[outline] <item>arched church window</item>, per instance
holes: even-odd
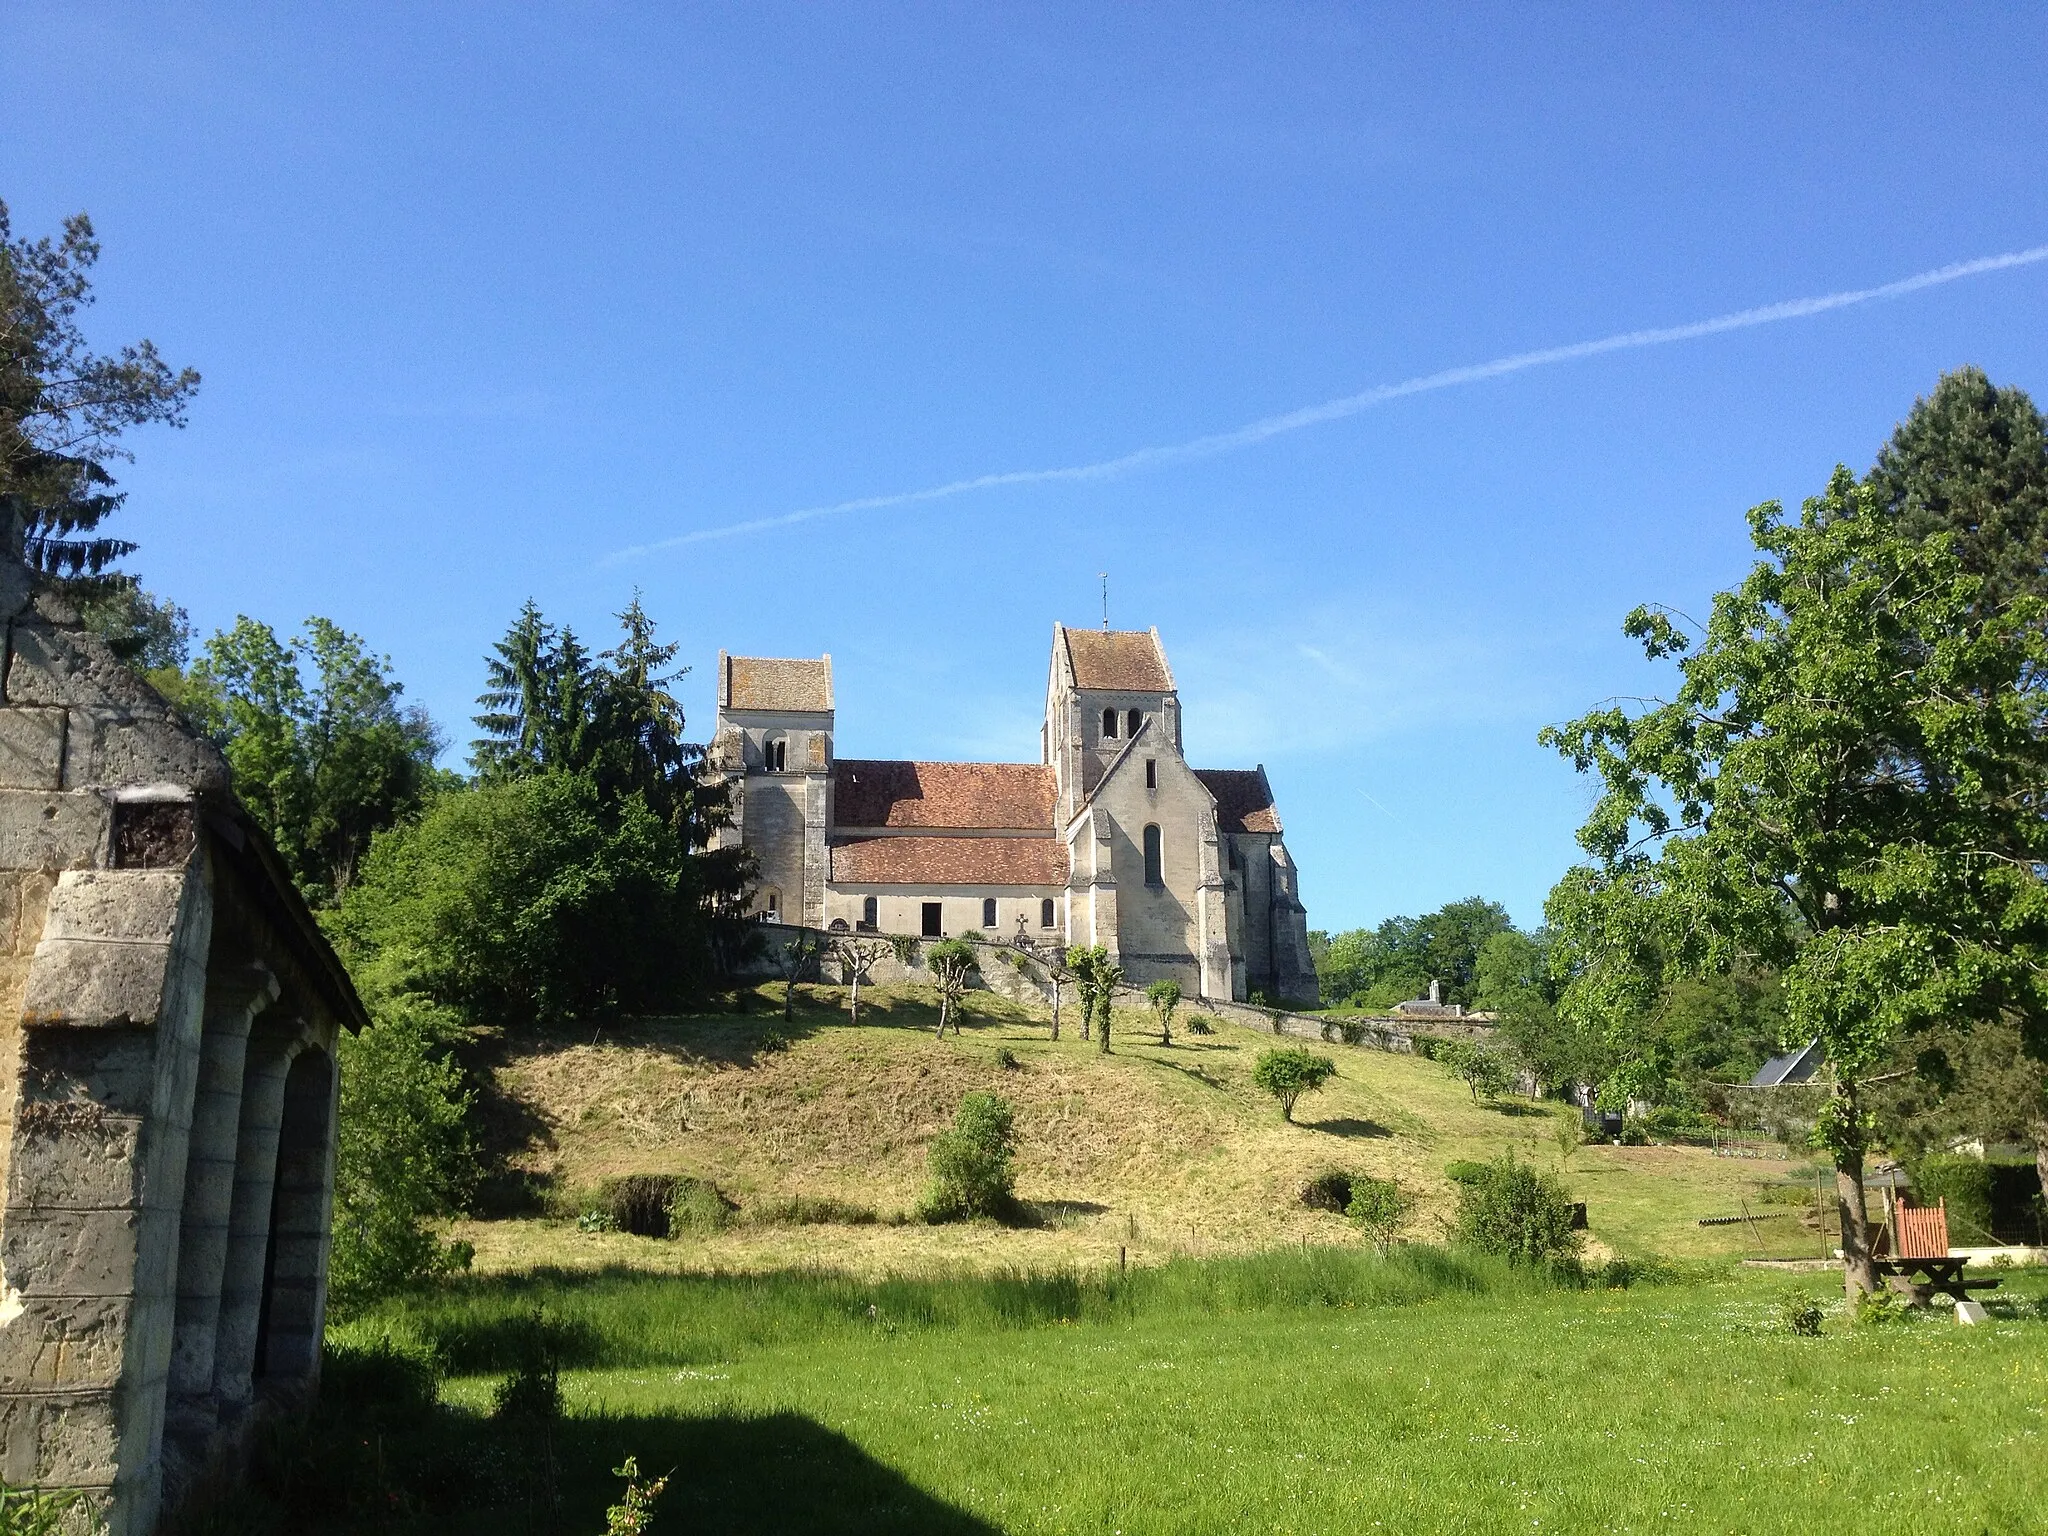
[[[771,772],[784,772],[786,767],[786,740],[776,739],[766,743],[765,754],[767,770]]]
[[[984,898],[983,905],[982,927],[993,930],[997,925],[997,902],[995,898]]]
[[[872,930],[878,927],[878,898],[874,896],[863,897],[861,924],[863,928]]]
[[[1056,910],[1055,901],[1051,898],[1046,898],[1041,900],[1041,928],[1051,929],[1056,926]]]
[[[1103,712],[1102,721],[1102,734],[1105,739],[1115,739],[1118,733],[1117,724],[1117,712],[1113,709],[1107,709]]]
[[[1140,710],[1134,709],[1128,711],[1126,718],[1126,735],[1135,736],[1138,732],[1143,722],[1144,716]]]
[[[1144,876],[1146,884],[1153,886],[1163,885],[1162,837],[1160,827],[1155,824],[1146,826],[1143,831]]]

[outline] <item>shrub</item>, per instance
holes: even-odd
[[[1778,1310],[1779,1319],[1788,1331],[1799,1337],[1820,1337],[1825,1312],[1822,1304],[1812,1296],[1797,1290],[1788,1290],[1781,1297]]]
[[[1445,1167],[1445,1174],[1452,1182],[1462,1185],[1474,1185],[1484,1181],[1490,1169],[1486,1163],[1465,1159],[1451,1161]]]
[[[675,1236],[685,1231],[712,1231],[726,1226],[739,1207],[708,1181],[691,1177],[682,1177],[675,1180],[673,1190],[667,1203],[668,1235]]]
[[[376,1000],[372,1027],[357,1034],[343,1033],[337,1048],[342,1075],[330,1267],[331,1295],[342,1314],[395,1289],[462,1268],[457,1251],[439,1240],[426,1222],[455,1209],[475,1182],[476,1161],[467,1118],[472,1096],[451,1053],[458,1028],[446,1013],[416,998]]]
[[[1022,1063],[1010,1047],[1000,1047],[995,1054],[995,1061],[998,1067],[1007,1070],[1021,1070]]]
[[[1353,1181],[1352,1194],[1345,1215],[1362,1229],[1378,1250],[1384,1253],[1399,1235],[1413,1206],[1413,1197],[1394,1180],[1362,1176]]]
[[[1316,1055],[1303,1047],[1271,1049],[1261,1054],[1255,1064],[1252,1076],[1255,1086],[1278,1100],[1283,1110],[1283,1117],[1291,1123],[1293,1108],[1301,1095],[1318,1089],[1337,1073],[1335,1063],[1329,1058]]]
[[[494,1389],[491,1416],[495,1421],[535,1426],[549,1425],[561,1417],[562,1405],[559,1380],[559,1350],[554,1331],[544,1313],[535,1308],[514,1335],[515,1362],[512,1372]]]
[[[1341,1214],[1346,1212],[1351,1203],[1354,1186],[1352,1176],[1340,1170],[1326,1169],[1316,1175],[1301,1189],[1300,1201],[1309,1208]]]
[[[1575,1259],[1584,1242],[1582,1233],[1574,1229],[1574,1206],[1554,1174],[1540,1174],[1508,1152],[1486,1168],[1483,1178],[1462,1185],[1454,1233],[1459,1242],[1521,1266]]]
[[[764,1225],[873,1225],[881,1219],[873,1208],[829,1198],[800,1195],[754,1207],[747,1214],[750,1223]]]
[[[920,1206],[920,1215],[929,1222],[1008,1216],[1014,1208],[1012,1157],[1014,1150],[1014,1110],[1010,1103],[999,1095],[974,1091],[963,1097],[952,1127],[935,1137],[927,1156],[932,1182]]]
[[[1857,1294],[1854,1307],[1854,1320],[1858,1326],[1876,1326],[1905,1320],[1905,1308],[1898,1294],[1887,1287],[1880,1286],[1877,1290]]]
[[[1962,1155],[1938,1153],[1924,1156],[1910,1173],[1914,1204],[1932,1206],[1938,1201],[1944,1203],[1952,1245],[1988,1242],[1994,1224],[1993,1167],[1983,1159]]]

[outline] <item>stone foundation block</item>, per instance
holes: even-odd
[[[7,1205],[11,1209],[26,1206],[61,1206],[91,1209],[142,1205],[144,1172],[140,1153],[141,1122],[133,1117],[107,1114],[96,1104],[28,1104],[21,1107],[8,1175]]]
[[[113,810],[106,799],[94,793],[45,793],[14,789],[0,789],[0,868],[20,870],[53,870],[92,868],[104,865]]]
[[[119,1437],[111,1395],[103,1392],[36,1394],[0,1399],[0,1471],[0,1478],[15,1485],[76,1488],[107,1488],[114,1482],[118,1464]]]
[[[0,710],[0,784],[10,788],[54,790],[62,787],[67,723],[66,712],[56,709],[19,708]]]
[[[114,1388],[126,1357],[132,1306],[121,1297],[29,1296],[18,1300],[22,1310],[0,1329],[0,1379],[7,1380],[11,1392],[32,1388]]]
[[[0,1235],[0,1263],[9,1284],[28,1295],[111,1296],[132,1293],[136,1279],[136,1260],[141,1248],[144,1214],[133,1209],[71,1210],[30,1210],[12,1210]]]

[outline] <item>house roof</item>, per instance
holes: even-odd
[[[1175,686],[1156,631],[1102,631],[1061,628],[1077,689],[1127,692],[1173,692]]]
[[[1054,818],[1055,782],[1052,768],[1039,764],[925,762],[842,758],[835,764],[835,825],[845,828],[907,828],[1019,830],[1051,830]]]
[[[725,709],[823,713],[834,709],[830,655],[817,658],[769,658],[733,656],[720,652],[719,707]]]
[[[1773,1058],[1765,1063],[1751,1080],[1749,1086],[1768,1087],[1805,1083],[1812,1080],[1826,1059],[1817,1039],[1799,1049]]]
[[[1066,846],[1055,837],[985,837],[894,835],[841,841],[831,848],[831,878],[835,884],[882,884],[1057,887],[1065,885],[1068,873]]]
[[[1281,834],[1282,828],[1264,770],[1260,767],[1253,770],[1195,770],[1196,775],[1217,801],[1217,822],[1219,831]]]

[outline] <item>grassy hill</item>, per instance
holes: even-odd
[[[1321,1046],[1340,1065],[1337,1080],[1299,1105],[1293,1126],[1249,1083],[1252,1063],[1273,1038],[1227,1024],[1162,1045],[1148,1015],[1118,1015],[1108,1057],[1074,1035],[1052,1042],[1045,1013],[983,992],[969,996],[964,1036],[934,1039],[934,1000],[918,987],[865,989],[861,1025],[848,1024],[841,988],[801,987],[794,1021],[782,1021],[779,985],[747,997],[747,1011],[634,1023],[589,1037],[489,1040],[480,1065],[492,1138],[511,1163],[552,1183],[554,1207],[567,1215],[606,1176],[682,1172],[711,1180],[743,1207],[732,1228],[666,1242],[578,1230],[573,1219],[532,1217],[460,1223],[486,1272],[534,1266],[767,1269],[814,1264],[860,1272],[1094,1264],[1255,1250],[1281,1243],[1343,1241],[1345,1223],[1299,1203],[1301,1185],[1325,1167],[1396,1177],[1424,1197],[1415,1235],[1433,1236],[1454,1202],[1446,1162],[1488,1158],[1508,1146],[1544,1168],[1561,1164],[1553,1131],[1570,1110],[1519,1101],[1484,1107],[1434,1063],[1363,1047]],[[1784,1164],[1716,1158],[1700,1149],[1581,1147],[1562,1166],[1567,1184],[1588,1203],[1595,1254],[1734,1255],[1759,1251],[1746,1227],[1699,1228],[1698,1216],[1731,1214]],[[970,1089],[1000,1091],[1018,1107],[1020,1194],[1033,1213],[1030,1226],[891,1224],[914,1206],[925,1179],[925,1146]],[[875,1225],[797,1225],[752,1219],[794,1196],[831,1199],[876,1212]],[[1782,1215],[1761,1229],[1772,1253],[1813,1252],[1817,1240]]]

